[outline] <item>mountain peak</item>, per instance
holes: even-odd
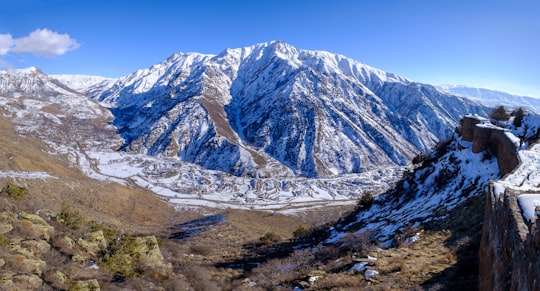
[[[478,112],[481,108],[473,108],[455,96],[450,98],[426,85],[413,83],[397,75],[373,68],[341,55],[323,51],[301,50],[283,41],[271,41],[242,48],[227,49],[217,56],[188,53],[176,53],[168,59],[147,69],[137,71],[92,96],[114,109],[115,123],[125,140],[124,150],[133,149],[154,156],[174,156],[213,170],[220,170],[236,175],[301,175],[313,177],[365,172],[381,166],[403,166],[418,152],[427,152],[440,138],[450,135],[463,112]]]
[[[31,67],[19,69],[15,69],[4,71],[3,72],[8,74],[15,75],[45,75],[42,71],[42,70],[37,67],[33,66],[31,66]]]

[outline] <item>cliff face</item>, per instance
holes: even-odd
[[[517,199],[520,191],[508,189],[502,194],[497,196],[492,183],[491,185],[486,204],[482,238],[479,254],[480,259],[479,290],[540,290],[540,218],[528,223],[524,221]]]

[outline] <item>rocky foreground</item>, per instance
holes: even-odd
[[[0,290],[34,290],[44,288],[67,290],[100,290],[100,281],[122,281],[124,277],[132,276],[141,277],[147,276],[158,277],[168,277],[172,271],[172,265],[165,263],[155,236],[132,237],[128,234],[123,234],[97,223],[85,220],[79,212],[64,205],[59,213],[44,209],[39,209],[32,213],[20,210],[18,205],[27,193],[27,189],[10,182],[2,189],[1,205],[0,240]]]

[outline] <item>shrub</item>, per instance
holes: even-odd
[[[94,222],[96,221],[92,221],[88,224],[90,224],[89,230],[92,232],[100,231],[101,230],[102,231],[104,236],[107,241],[111,241],[117,237],[117,233],[114,229],[106,227],[102,223]]]
[[[505,107],[501,105],[501,106],[496,107],[492,112],[491,117],[495,120],[499,121],[508,120],[510,116],[507,112]]]
[[[208,269],[201,266],[194,265],[190,264],[186,264],[181,266],[182,272],[193,288],[179,289],[173,289],[176,290],[222,290],[217,283],[211,280],[212,276],[211,270]],[[185,283],[179,286],[186,285]]]
[[[139,269],[142,260],[141,255],[137,250],[138,246],[136,239],[132,237],[129,234],[123,237],[115,239],[109,242],[109,245],[107,250],[103,257],[99,261],[100,265],[112,273],[124,277],[135,277],[142,274],[142,270]]]
[[[358,204],[359,209],[363,210],[367,210],[368,209],[372,206],[374,197],[373,197],[372,193],[368,191],[369,192],[364,193],[359,200],[359,206]]]
[[[299,264],[296,263],[293,257],[286,257],[282,258],[277,258],[271,259],[260,265],[251,272],[253,273],[249,275],[251,279],[257,282],[258,286],[262,287],[265,290],[273,290],[273,287],[277,285],[292,281],[297,277]]]
[[[278,235],[273,232],[268,232],[260,238],[259,239],[262,243],[267,244],[278,242],[280,238],[279,237]]]
[[[57,248],[53,247],[46,253],[45,254],[43,258],[47,265],[47,266],[52,267],[62,267],[66,265],[66,264],[69,260],[69,255],[63,253],[59,250]]]
[[[4,235],[5,234],[0,234],[0,246],[3,247],[7,247],[9,246],[9,242],[8,241]]]
[[[307,235],[309,231],[305,227],[301,225],[293,232],[293,236],[295,239],[299,239]]]
[[[523,120],[524,115],[525,117],[525,112],[523,108],[521,107],[519,108],[513,112],[514,117],[513,124],[515,128],[519,128],[522,124]]]
[[[14,181],[8,181],[4,187],[2,189],[2,193],[6,194],[9,197],[16,200],[23,200],[27,197],[28,193],[28,189],[25,187],[16,185]]]
[[[214,249],[211,246],[202,244],[198,244],[190,246],[190,249],[191,253],[203,256],[208,256],[212,254]]]
[[[73,209],[68,205],[64,203],[61,208],[61,212],[60,213],[57,217],[56,219],[59,223],[68,228],[74,230],[80,230],[87,223],[86,221],[79,211]]]
[[[371,239],[369,230],[364,232],[356,233],[357,232],[348,233],[341,238],[340,243],[341,243],[340,248],[346,251],[356,253],[362,255],[370,249],[371,243]]]
[[[418,165],[416,164],[421,164],[428,159],[428,157],[422,153],[420,153],[414,157],[412,161],[413,164]]]

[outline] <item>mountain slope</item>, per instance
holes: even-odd
[[[393,183],[394,177],[402,171],[397,167],[380,169],[355,175],[348,175],[327,179],[308,179],[294,177],[290,171],[275,160],[260,158],[260,162],[265,164],[265,169],[276,172],[285,172],[291,176],[287,177],[276,175],[265,178],[234,176],[226,173],[209,170],[195,164],[183,162],[176,157],[154,157],[143,154],[119,152],[117,150],[124,142],[116,132],[118,130],[111,124],[113,118],[110,109],[70,88],[35,68],[0,73],[0,113],[2,117],[11,122],[17,134],[38,139],[47,144],[43,152],[56,156],[68,158],[71,165],[79,167],[86,176],[102,181],[102,185],[110,185],[114,182],[131,187],[148,189],[177,205],[203,205],[220,208],[227,207],[248,209],[254,207],[277,210],[292,207],[298,210],[320,205],[352,203],[351,197],[355,197],[359,187],[377,193],[384,191]],[[185,116],[198,118],[192,115],[193,111],[182,112]],[[227,162],[229,156],[214,154]],[[197,151],[196,147],[192,144],[192,150]]]
[[[392,242],[394,234],[402,232],[408,228],[414,228],[432,221],[440,221],[445,219],[444,214],[460,205],[469,198],[487,193],[489,180],[499,178],[499,171],[496,158],[487,152],[473,154],[470,142],[463,142],[458,136],[453,139],[434,153],[422,166],[411,173],[393,189],[383,194],[377,198],[369,209],[361,209],[337,227],[330,241],[334,242],[339,240],[348,232],[353,231],[358,233],[369,232],[374,239],[383,242]]]
[[[91,96],[112,109],[115,118],[114,123],[125,141],[123,149],[161,157],[177,157],[213,170],[219,170],[240,176],[244,175],[260,177],[302,175],[310,177],[321,177],[364,172],[382,167],[403,166],[420,151],[427,152],[440,140],[451,134],[462,112],[485,113],[486,108],[469,100],[439,92],[432,86],[412,82],[396,75],[380,71],[345,57],[325,52],[300,50],[283,42],[271,42],[238,49],[226,49],[220,56],[178,53],[161,63],[118,80],[115,84]]]
[[[0,72],[0,106],[3,116],[12,122],[16,131],[20,134],[31,136],[42,140],[55,148],[60,152],[64,152],[67,147],[72,149],[77,147],[102,148],[106,149],[114,146],[119,142],[119,138],[114,128],[107,123],[113,118],[108,109],[93,100],[53,78],[45,74],[36,67],[25,69]]]

